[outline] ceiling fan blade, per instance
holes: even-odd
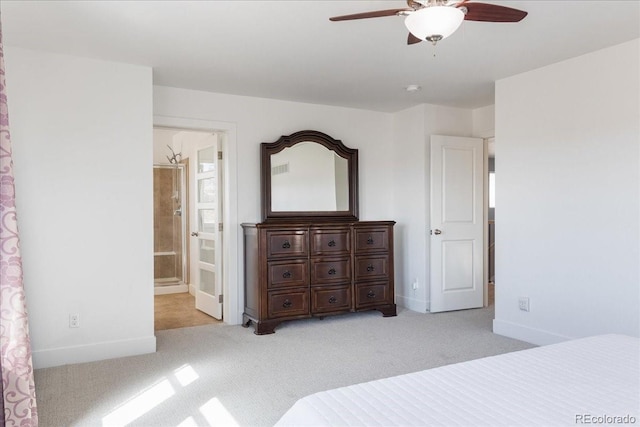
[[[407,44],[410,45],[418,43],[422,41],[422,40],[418,38],[411,33],[409,33],[408,36]]]
[[[355,14],[332,17],[331,16],[330,21],[336,21],[353,20],[360,19],[373,18],[397,15],[400,12],[412,12],[414,9],[389,9],[385,10],[373,11]]]
[[[520,22],[528,13],[524,11],[507,7],[492,4],[471,2],[463,2],[462,6],[466,8],[467,12],[464,19],[470,21],[499,22]]]

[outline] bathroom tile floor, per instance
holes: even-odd
[[[223,323],[223,322],[207,315],[195,308],[195,297],[187,293],[179,293],[175,294],[158,295],[154,296],[155,308],[155,312],[154,331],[179,328],[209,324]]]

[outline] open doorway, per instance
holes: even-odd
[[[154,284],[155,330],[169,329],[215,323],[222,323],[222,257],[223,252],[222,242],[223,158],[220,141],[225,134],[158,127],[154,129]]]
[[[495,138],[492,137],[487,139],[488,165],[488,198],[487,233],[487,250],[488,266],[487,271],[488,293],[488,305],[493,305],[495,301]]]

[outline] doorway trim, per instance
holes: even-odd
[[[483,284],[484,288],[483,293],[483,307],[489,307],[489,224],[489,155],[489,138],[483,136],[483,173],[484,177],[483,194],[483,212],[484,220],[483,225],[484,229],[483,246],[483,263]]]
[[[484,238],[484,275],[484,307],[489,307],[489,160],[490,152],[489,145],[491,142],[495,142],[495,129],[490,129],[480,133],[479,137],[483,139],[484,153],[483,165],[484,169],[484,203],[484,225],[485,229]],[[495,287],[494,289],[494,307],[495,305]]]
[[[235,123],[209,120],[180,118],[171,116],[153,115],[153,126],[195,131],[218,132],[226,134],[222,142],[222,149],[225,154],[223,209],[223,239],[226,249],[224,253],[228,256],[223,257],[223,269],[225,273],[223,279],[223,322],[234,325],[242,323],[242,312],[240,305],[238,253],[239,243],[238,201],[237,158],[237,132]]]

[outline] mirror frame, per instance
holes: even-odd
[[[298,219],[309,221],[333,220],[338,221],[358,221],[358,150],[346,147],[342,142],[318,131],[304,130],[285,136],[281,136],[277,141],[270,143],[265,142],[261,143],[261,200],[263,221],[286,220]],[[271,155],[302,142],[314,142],[322,145],[347,160],[348,170],[349,207],[347,211],[272,211],[271,172]]]

